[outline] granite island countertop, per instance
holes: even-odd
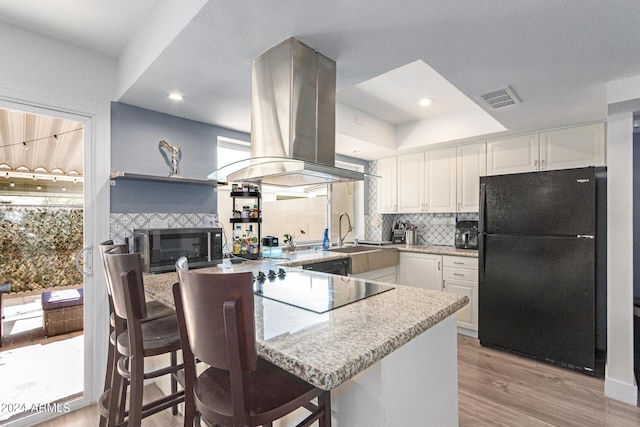
[[[255,295],[256,338],[258,354],[262,357],[318,387],[327,390],[334,388],[375,363],[461,309],[470,301],[467,296],[427,290],[399,285],[393,289],[321,314]],[[170,306],[174,306],[171,288],[177,277],[176,272],[170,273],[145,275],[145,288],[147,296]],[[262,260],[231,265],[228,261],[216,267],[198,270],[205,272],[262,271],[280,260]],[[363,279],[330,275],[344,282],[345,286],[362,285]],[[303,274],[328,276],[324,273],[307,271]]]

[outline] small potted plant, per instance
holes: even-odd
[[[286,233],[285,232],[283,241],[285,244],[285,250],[289,252],[292,252],[296,250],[296,247],[294,241],[295,236],[292,234]],[[306,234],[304,230],[299,230],[301,235],[302,234]]]
[[[285,244],[285,250],[289,252],[295,251],[294,236],[294,235],[286,233],[285,232],[283,241]]]

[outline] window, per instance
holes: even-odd
[[[338,216],[343,211],[348,213],[354,230],[345,237],[347,242],[357,237],[364,240],[364,186],[362,182],[353,182],[328,185],[317,185],[298,187],[286,187],[262,186],[262,216],[261,235],[273,235],[282,238],[285,233],[295,235],[297,243],[321,241],[325,227],[331,228],[332,241],[337,241],[338,226],[337,222]],[[218,157],[218,168],[222,167],[234,162],[250,158],[250,143],[219,137],[217,149]],[[230,195],[230,186],[218,188],[218,213],[220,221],[226,226],[232,210]],[[336,162],[336,166],[347,169],[363,171],[364,167],[358,163]],[[331,204],[331,220],[328,212],[327,201],[329,191],[332,191]],[[342,230],[346,230],[346,222]]]

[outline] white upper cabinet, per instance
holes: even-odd
[[[536,171],[552,170],[605,165],[605,131],[603,123],[555,130],[495,140],[487,141],[487,175],[507,174]]]
[[[408,213],[423,212],[425,209],[424,205],[425,201],[424,195],[425,183],[425,164],[424,153],[416,153],[398,156],[397,160],[398,168],[398,186],[397,190],[398,202],[398,211]]]
[[[604,123],[549,131],[540,133],[540,162],[541,170],[552,170],[573,168],[589,166],[605,166],[605,134]]]
[[[398,212],[402,213],[437,212],[455,212],[456,208],[456,148],[448,148],[398,156],[397,160],[398,172],[398,186],[397,190]]]
[[[456,212],[456,147],[442,149],[429,151],[425,152],[425,211],[434,213],[449,212]]]
[[[397,211],[397,158],[392,156],[391,158],[383,158],[378,161],[378,173],[381,177],[378,181],[379,184],[378,189],[379,213],[396,213]]]
[[[496,140],[488,141],[486,145],[487,175],[495,175],[537,171],[539,167],[539,135],[535,133]]]
[[[457,185],[456,197],[457,201],[457,212],[479,212],[479,177],[486,175],[486,145],[483,141],[482,143],[471,144],[457,147],[457,177],[456,181]]]
[[[445,148],[398,156],[379,160],[379,173],[382,177],[379,187],[379,213],[434,213],[479,212],[479,176],[496,175],[605,165],[605,127],[603,123],[595,124],[528,134]]]

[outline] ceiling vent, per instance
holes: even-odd
[[[482,104],[491,109],[497,109],[518,104],[520,102],[513,90],[508,86],[502,88],[494,90],[485,94],[481,95],[479,98]]]

